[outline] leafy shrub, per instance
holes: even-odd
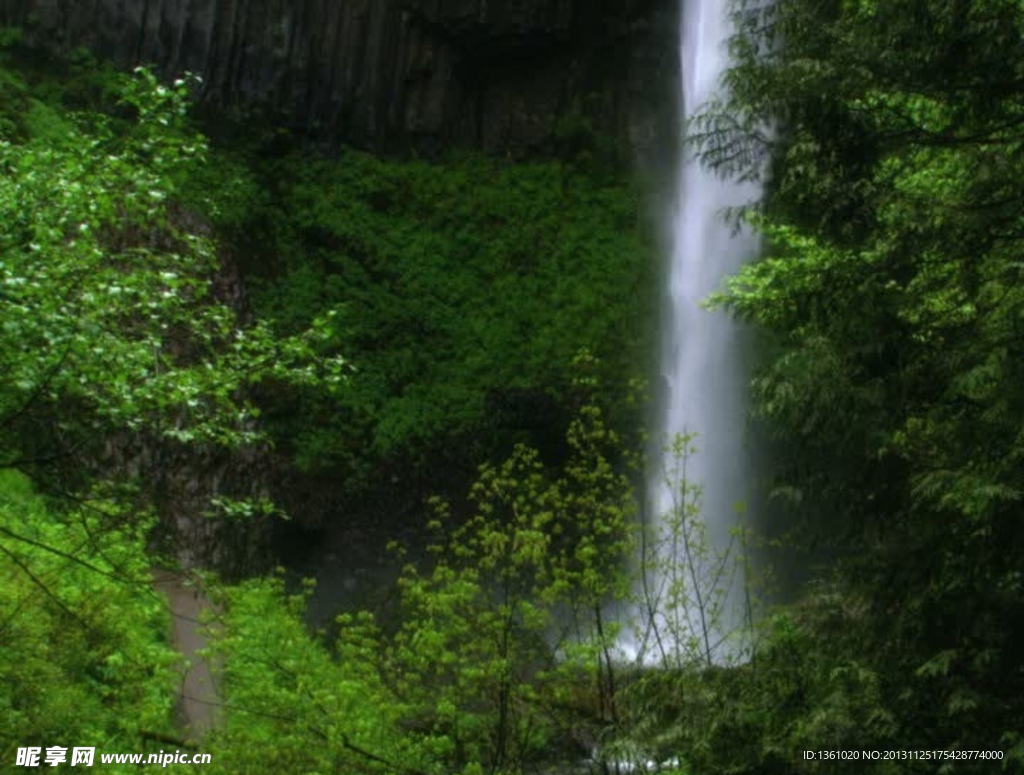
[[[477,156],[456,157],[442,163],[382,160],[349,149],[331,161],[295,152],[286,158],[255,163],[265,192],[250,222],[255,280],[254,306],[284,333],[299,330],[327,310],[335,313],[338,338],[355,371],[344,395],[327,399],[314,392],[271,400],[270,418],[277,421],[280,442],[309,470],[333,470],[358,487],[400,459],[435,480],[447,469],[469,470],[473,461],[506,453],[518,440],[558,449],[573,402],[566,365],[581,347],[590,347],[602,361],[603,402],[614,424],[623,425],[630,411],[616,397],[642,368],[650,342],[645,306],[652,270],[650,251],[642,239],[635,194],[625,183],[591,177],[585,170],[557,162],[509,163]],[[532,415],[539,405],[545,417]]]

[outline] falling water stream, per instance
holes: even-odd
[[[727,552],[739,505],[746,501],[750,467],[744,442],[746,375],[743,331],[724,312],[706,310],[701,303],[756,250],[756,239],[747,231],[737,231],[723,219],[724,210],[748,203],[757,197],[757,186],[721,179],[698,162],[689,146],[680,156],[675,206],[671,213],[671,255],[668,267],[666,309],[663,316],[661,366],[664,389],[658,429],[668,440],[682,433],[692,434],[697,452],[686,460],[685,478],[689,484],[701,486],[700,515],[706,526],[706,547],[711,554]],[[722,638],[740,622],[744,607],[738,579],[727,571],[719,577],[717,593],[723,608],[715,621],[697,608],[695,597],[700,594],[706,608],[717,598],[711,587],[714,562],[705,562],[704,578],[696,583],[688,565],[692,559],[680,540],[660,549],[661,567],[652,574],[648,586],[663,607],[670,595],[674,575],[687,586],[685,610],[676,613],[676,623],[684,622],[684,632],[668,633],[677,640],[689,634],[702,643],[700,649],[711,661],[720,661],[736,651]],[[729,56],[726,43],[731,30],[725,0],[682,0],[679,52],[681,57],[683,126],[719,89]],[[678,480],[673,487],[666,484],[666,473],[678,469],[677,461],[667,452],[649,476],[648,520],[655,533],[666,530],[666,518],[679,498]],[[658,657],[657,650],[650,643],[644,647],[649,657]],[[662,629],[671,629],[666,619],[660,618]]]

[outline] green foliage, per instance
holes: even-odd
[[[800,628],[812,639],[800,658],[811,673],[849,681],[835,694],[804,693],[798,735],[819,733],[837,740],[856,726],[869,726],[870,707],[881,707],[905,747],[1002,749],[1024,718],[1019,619],[1024,602],[1019,567],[1024,544],[1020,507],[1024,483],[1024,413],[1021,218],[1024,190],[1021,26],[1024,18],[1018,2],[797,2],[740,5],[741,34],[732,43],[738,61],[728,77],[734,98],[698,120],[705,157],[724,170],[755,176],[767,169],[768,190],[758,225],[765,237],[765,259],[744,269],[718,300],[771,336],[772,348],[754,385],[757,410],[780,440],[778,488],[805,517],[806,535],[838,541],[850,554],[841,564],[841,606],[850,600],[871,600],[854,626],[860,641],[833,653],[818,626]]]
[[[116,511],[116,505],[97,501],[71,509],[60,508],[35,495],[27,479],[10,471],[0,472],[0,712],[4,719],[0,735],[0,747],[6,759],[23,746],[93,746],[110,751],[152,749],[141,733],[170,733],[176,656],[165,639],[170,625],[163,602],[150,588],[149,560],[145,552],[146,532],[152,521]],[[82,557],[83,547],[90,547],[89,555]]]
[[[759,622],[753,659],[727,668],[694,662],[679,668],[644,671],[623,692],[632,741],[658,762],[683,753],[695,772],[723,773],[797,771],[810,773],[861,772],[868,766],[881,773],[907,772],[905,761],[805,761],[804,751],[839,750],[852,751],[899,750],[902,729],[884,678],[858,646],[869,611],[867,603],[840,592],[834,584],[822,584],[797,604],[780,609]]]
[[[223,722],[205,744],[215,752],[213,772],[273,773],[277,772],[312,773],[438,772],[430,766],[428,740],[418,747],[399,725],[404,702],[384,681],[374,665],[379,657],[379,634],[368,617],[345,618],[335,654],[311,636],[301,618],[304,596],[288,597],[280,580],[254,580],[224,591],[218,605],[223,610],[213,634],[218,637],[211,652],[223,660],[221,692],[226,704]]]
[[[412,471],[437,472],[503,453],[519,440],[542,446],[559,440],[574,402],[567,365],[578,350],[589,345],[601,359],[604,406],[614,409],[616,426],[627,420],[617,399],[651,350],[642,300],[647,297],[653,262],[641,239],[635,195],[622,181],[596,178],[582,168],[555,162],[507,163],[478,156],[456,157],[444,162],[386,161],[348,149],[331,161],[295,153],[283,159],[256,163],[267,192],[247,226],[255,251],[276,251],[262,271],[267,276],[253,298],[261,313],[273,318],[282,332],[296,331],[330,310],[355,372],[344,395],[330,398],[306,391],[296,420],[294,397],[284,396],[273,417],[282,419],[280,437],[306,468],[340,468],[353,486],[397,459],[412,463]],[[459,460],[449,459],[453,446],[462,450]]]
[[[166,88],[143,69],[123,82],[122,102],[135,118],[124,124],[100,114],[74,115],[50,106],[28,114],[25,139],[9,134],[0,141],[0,165],[6,171],[0,183],[0,280],[5,312],[0,338],[0,417],[9,429],[0,443],[0,466],[19,464],[17,431],[50,422],[71,436],[128,429],[176,440],[234,445],[254,439],[255,408],[245,394],[248,387],[266,380],[338,384],[337,360],[320,358],[317,349],[324,340],[322,326],[282,339],[258,322],[244,326],[237,311],[217,297],[215,282],[218,260],[214,243],[199,225],[199,217],[176,206],[177,179],[203,163],[204,140],[188,128],[185,118],[187,81]]]
[[[181,205],[182,180],[203,167],[207,144],[186,119],[189,78],[164,86],[147,70],[103,79],[117,86],[114,113],[72,109],[31,75],[0,66],[0,362],[0,635],[4,756],[21,745],[84,745],[139,752],[169,733],[174,673],[163,601],[149,586],[154,557],[147,552],[155,522],[137,505],[142,487],[119,476],[108,459],[143,448],[237,447],[261,438],[252,392],[259,383],[315,385],[329,392],[342,384],[341,362],[334,351],[328,315],[287,337],[276,336],[268,325],[246,319],[224,292],[219,250],[201,213]],[[152,455],[139,455],[131,466],[142,481],[165,474]],[[65,498],[54,503],[37,498],[16,472],[28,473],[44,492]],[[270,507],[222,499],[217,505],[236,514]]]
[[[129,507],[162,472],[152,451],[231,449],[265,440],[262,419],[304,464],[349,475],[377,473],[383,460],[410,459],[421,472],[446,468],[431,453],[465,438],[463,458],[509,448],[528,434],[549,440],[569,430],[556,455],[518,448],[505,464],[485,466],[470,497],[475,513],[449,535],[431,567],[404,575],[401,598],[409,619],[384,633],[366,616],[343,619],[330,650],[306,633],[299,610],[278,581],[254,581],[224,591],[217,613],[215,658],[223,660],[224,722],[204,745],[224,772],[474,772],[512,768],[579,737],[553,719],[556,702],[593,706],[602,725],[613,721],[615,692],[609,654],[617,629],[603,619],[602,604],[628,589],[620,569],[634,507],[615,426],[637,410],[616,398],[649,347],[637,300],[647,292],[649,253],[638,234],[635,194],[609,171],[584,166],[597,144],[586,125],[564,128],[578,163],[507,164],[472,156],[438,163],[384,161],[347,150],[332,162],[300,153],[266,162],[211,148],[187,116],[192,76],[165,85],[147,70],[117,75],[81,51],[63,65],[13,66],[19,36],[7,31],[0,42],[0,293],[0,474],[23,470],[44,486],[74,498],[59,506],[26,494],[0,502],[0,598],[3,602],[4,747],[67,742],[143,751],[145,735],[169,735],[174,660],[161,600],[150,587],[152,520]],[[238,501],[225,495],[212,500],[208,517],[235,519],[277,513],[270,501]],[[604,358],[584,360],[593,380],[575,383],[566,364],[587,343]],[[239,304],[238,269],[258,284],[253,312]],[[139,482],[116,481],[109,462],[121,453]],[[340,348],[351,349],[357,370],[343,392]],[[580,680],[597,674],[598,697],[580,700]],[[569,461],[559,474],[547,465],[560,456]]]
[[[569,430],[573,454],[564,478],[552,481],[545,475],[535,452],[521,447],[500,467],[485,466],[471,492],[475,515],[461,527],[445,529],[446,510],[440,506],[438,561],[427,575],[412,573],[403,580],[404,625],[397,635],[392,659],[428,709],[434,701],[452,715],[438,714],[433,724],[454,724],[447,731],[468,760],[484,760],[499,771],[521,768],[526,762],[546,753],[555,732],[547,712],[556,684],[583,668],[602,677],[617,633],[616,624],[604,620],[601,605],[624,593],[621,571],[635,517],[631,486],[611,469],[602,447],[609,442],[597,409],[586,407]],[[613,687],[602,685],[601,714],[610,713]]]
[[[536,452],[520,446],[502,465],[484,465],[471,492],[472,518],[453,525],[449,506],[439,499],[433,504],[434,557],[428,568],[407,567],[399,583],[401,618],[390,631],[381,631],[368,614],[340,617],[335,659],[307,634],[300,620],[301,597],[286,604],[279,582],[255,582],[226,594],[216,650],[223,658],[227,719],[211,745],[235,766],[244,759],[250,772],[379,772],[518,772],[541,761],[582,755],[581,729],[614,723],[615,685],[609,656],[618,631],[604,616],[603,605],[629,591],[621,569],[631,545],[636,508],[629,479],[610,465],[619,443],[594,405],[586,405],[569,429],[570,462],[560,476],[546,470]]]

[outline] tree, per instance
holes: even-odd
[[[577,759],[587,755],[586,746],[617,725],[616,666],[611,658],[619,629],[604,614],[604,605],[629,593],[625,556],[633,544],[636,506],[629,477],[615,469],[622,443],[605,425],[599,409],[587,402],[569,429],[570,460],[561,471],[546,470],[536,451],[520,446],[501,464],[482,466],[469,495],[472,511],[467,521],[458,520],[447,503],[436,498],[431,508],[432,556],[427,563],[405,567],[398,583],[398,606],[377,623],[368,612],[340,617],[335,660],[303,630],[300,598],[282,607],[282,585],[258,581],[228,595],[217,652],[224,656],[227,712],[222,744],[238,756],[270,744],[274,759],[267,770],[332,768],[337,772],[513,773],[559,757]]]
[[[552,744],[579,748],[582,742],[573,732],[587,715],[598,734],[618,723],[615,649],[620,625],[605,614],[605,607],[628,595],[627,558],[635,542],[636,503],[630,478],[615,466],[623,460],[622,440],[605,425],[600,408],[586,401],[568,428],[569,459],[559,472],[546,472],[536,451],[520,446],[499,466],[484,465],[470,493],[473,514],[463,525],[454,525],[446,504],[437,503],[435,561],[427,573],[410,568],[402,581],[403,624],[397,633],[386,668],[418,699],[421,722],[446,732],[455,743],[460,765],[481,761],[493,772],[515,771],[549,754]],[[572,707],[581,685],[593,687],[589,707]],[[577,371],[593,366],[592,359],[583,355],[576,363]]]
[[[895,701],[896,717],[906,720],[897,732],[926,746],[1011,748],[1020,742],[1022,670],[1015,648],[1024,596],[1018,564],[1024,545],[1020,507],[1024,484],[1022,424],[1024,415],[1021,218],[1024,182],[1022,9],[1019,3],[927,0],[900,3],[795,1],[767,6],[751,3],[740,6],[729,104],[713,106],[698,123],[705,159],[726,172],[766,177],[766,196],[756,221],[765,238],[765,258],[743,270],[717,300],[770,335],[767,361],[753,384],[757,410],[782,441],[777,491],[805,515],[809,532],[846,548],[842,584],[854,598],[871,600],[862,622],[864,648]]]
[[[177,198],[182,180],[204,165],[205,141],[190,127],[187,115],[189,78],[165,87],[145,70],[117,78],[120,113],[74,112],[35,99],[28,84],[11,70],[3,75],[15,96],[2,124],[0,198],[0,293],[5,312],[0,338],[0,466],[22,470],[52,490],[81,495],[112,474],[111,449],[119,450],[143,485],[164,473],[158,464],[146,468],[144,450],[186,446],[229,449],[256,442],[261,436],[251,389],[261,383],[340,385],[342,374],[329,316],[291,337],[278,337],[233,301],[213,235],[200,212],[186,208]]]
[[[748,530],[740,525],[733,528],[728,546],[719,549],[711,545],[702,508],[702,484],[689,476],[690,464],[698,453],[694,434],[683,433],[667,440],[662,448],[662,470],[660,486],[670,497],[667,511],[648,521],[639,554],[639,576],[638,605],[641,620],[636,623],[638,659],[641,663],[655,662],[666,668],[680,670],[697,666],[704,668],[742,661],[749,645],[744,643],[744,631],[752,618],[752,588],[754,580],[749,577]],[[744,592],[746,614],[738,617],[736,593]]]
[[[155,525],[151,482],[165,474],[153,449],[238,449],[261,439],[251,388],[260,383],[339,385],[343,377],[329,318],[291,337],[276,337],[227,294],[217,244],[201,211],[187,208],[179,199],[182,181],[204,164],[205,143],[186,118],[190,78],[165,87],[145,69],[107,82],[120,99],[113,113],[65,108],[47,87],[34,84],[0,60],[0,308],[0,596],[5,757],[17,746],[85,744],[137,750],[174,732],[171,719],[175,657],[167,641],[163,602],[150,587]]]

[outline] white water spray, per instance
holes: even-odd
[[[672,253],[668,271],[667,310],[663,317],[661,369],[664,386],[659,430],[668,440],[682,433],[693,434],[697,452],[686,460],[685,481],[701,488],[698,505],[706,530],[702,564],[680,535],[655,549],[657,568],[646,577],[647,621],[660,630],[644,634],[634,651],[647,662],[686,652],[712,662],[726,661],[738,655],[737,645],[727,637],[742,621],[744,606],[738,574],[732,574],[730,560],[719,574],[716,557],[731,548],[733,560],[741,552],[729,535],[737,520],[737,504],[746,500],[750,469],[744,444],[746,377],[744,349],[740,327],[722,311],[706,311],[700,303],[721,286],[722,278],[736,271],[756,250],[756,239],[747,231],[738,232],[722,219],[725,209],[746,204],[757,198],[758,186],[721,179],[701,165],[688,146],[680,159],[675,208],[672,214]],[[683,124],[719,91],[728,59],[727,40],[731,32],[725,0],[682,0],[680,40]],[[669,452],[649,477],[649,524],[654,534],[668,535],[668,516],[679,502],[678,483],[668,487],[664,479],[679,476],[677,461]],[[676,595],[676,612],[669,610]]]

